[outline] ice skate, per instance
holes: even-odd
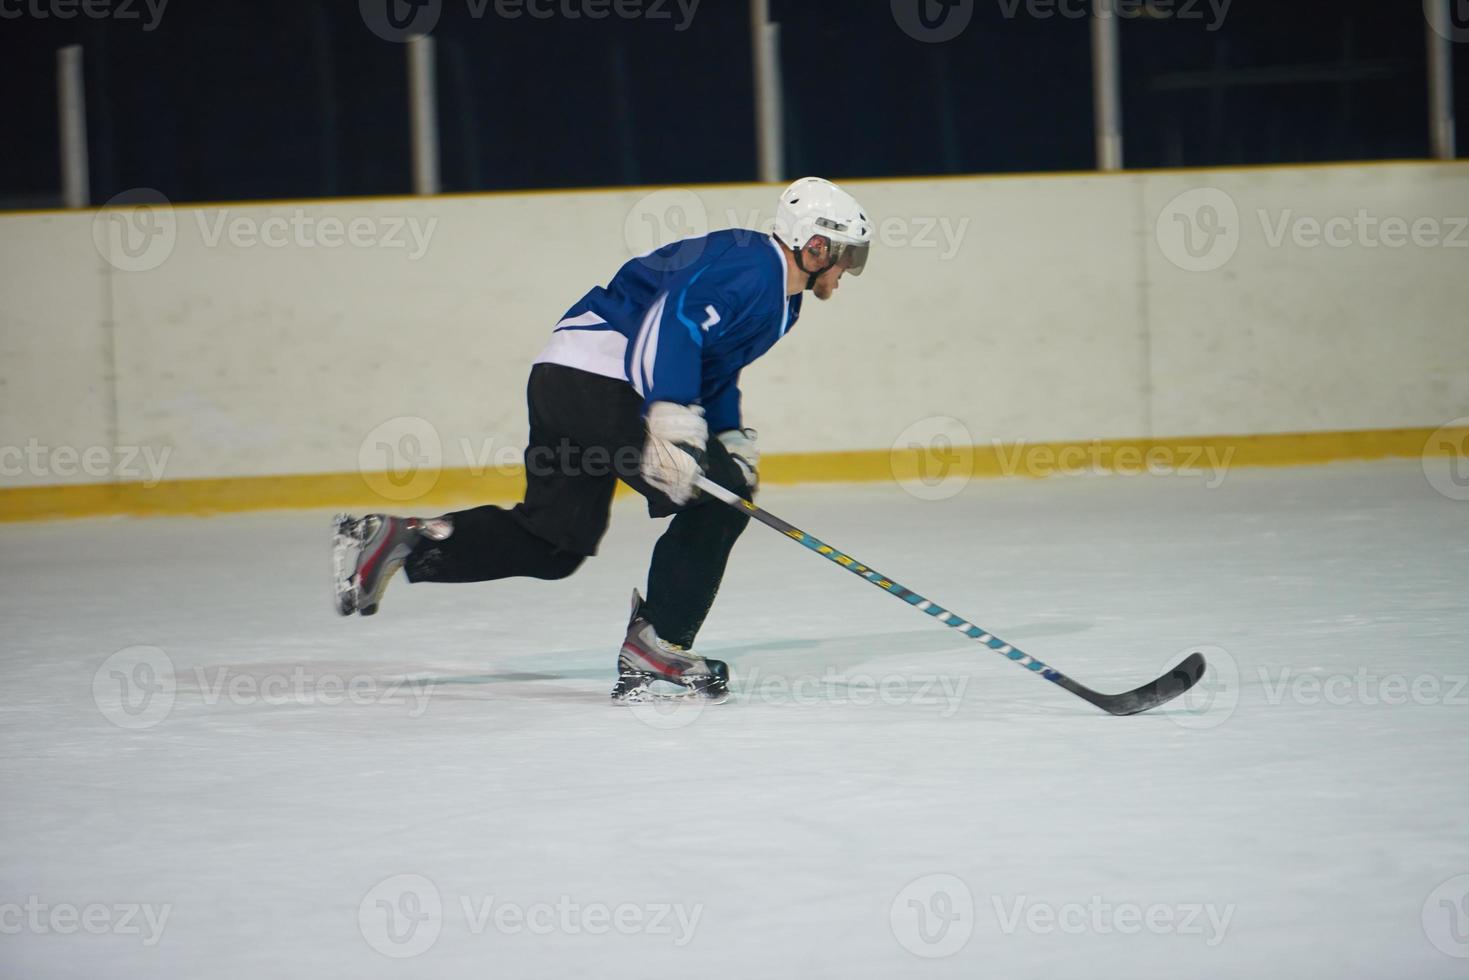
[[[728,666],[722,661],[706,658],[659,638],[651,624],[642,615],[643,598],[635,589],[632,599],[632,611],[627,633],[618,658],[619,678],[611,694],[614,703],[633,703],[663,698],[696,697],[720,704],[728,699]],[[657,690],[653,685],[661,680],[684,690],[668,692]]]
[[[422,536],[442,540],[452,532],[452,525],[444,519],[427,520],[375,514],[357,518],[342,513],[333,520],[333,561],[338,613],[342,615],[357,613],[366,616],[375,614],[388,583]]]

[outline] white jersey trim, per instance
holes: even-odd
[[[627,377],[624,367],[628,340],[616,330],[596,330],[563,328],[556,331],[533,363],[552,363],[579,369],[610,378],[626,381]]]
[[[571,327],[584,327],[604,324],[608,322],[598,314],[591,310],[577,316],[565,318],[556,324],[556,330]]]
[[[771,235],[768,240],[776,253],[779,267],[779,273],[777,279],[780,288],[784,293],[787,273],[786,255],[784,247]],[[782,320],[777,339],[783,338],[789,326],[790,318],[789,312],[790,302],[790,296],[785,294]]]

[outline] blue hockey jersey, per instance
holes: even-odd
[[[566,312],[536,362],[556,363],[627,381],[649,403],[656,401],[703,405],[709,430],[714,433],[741,427],[739,376],[741,369],[769,350],[793,326],[799,315],[802,296],[786,296],[787,269],[784,250],[769,234],[733,228],[675,242],[625,263],[605,288],[596,286]]]

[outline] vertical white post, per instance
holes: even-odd
[[[1453,49],[1452,40],[1455,27],[1450,18],[1449,0],[1431,0],[1424,7],[1428,20],[1427,32],[1431,146],[1433,155],[1439,159],[1454,159],[1456,155],[1456,127],[1453,84]]]
[[[86,208],[89,203],[89,174],[83,63],[81,45],[71,45],[57,50],[57,72],[62,195],[65,208]]]
[[[1093,14],[1091,20],[1096,153],[1098,169],[1105,171],[1121,170],[1123,165],[1118,28],[1119,20],[1112,0],[1093,0]]]
[[[420,195],[434,195],[440,191],[439,143],[435,73],[434,41],[430,36],[417,35],[407,41],[408,71],[414,193]]]
[[[769,21],[769,0],[751,0],[751,40],[755,89],[756,129],[760,181],[770,183],[782,182],[785,167],[783,135],[783,97],[779,58],[779,25]]]

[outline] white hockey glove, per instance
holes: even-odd
[[[694,482],[702,473],[702,459],[707,446],[708,433],[701,406],[691,406],[659,401],[650,405],[646,416],[647,436],[641,462],[641,473],[648,483],[665,494],[677,505],[684,505],[696,495]]]
[[[758,482],[759,450],[756,444],[757,432],[749,428],[727,430],[719,433],[717,437],[739,467],[749,488],[755,488]]]

